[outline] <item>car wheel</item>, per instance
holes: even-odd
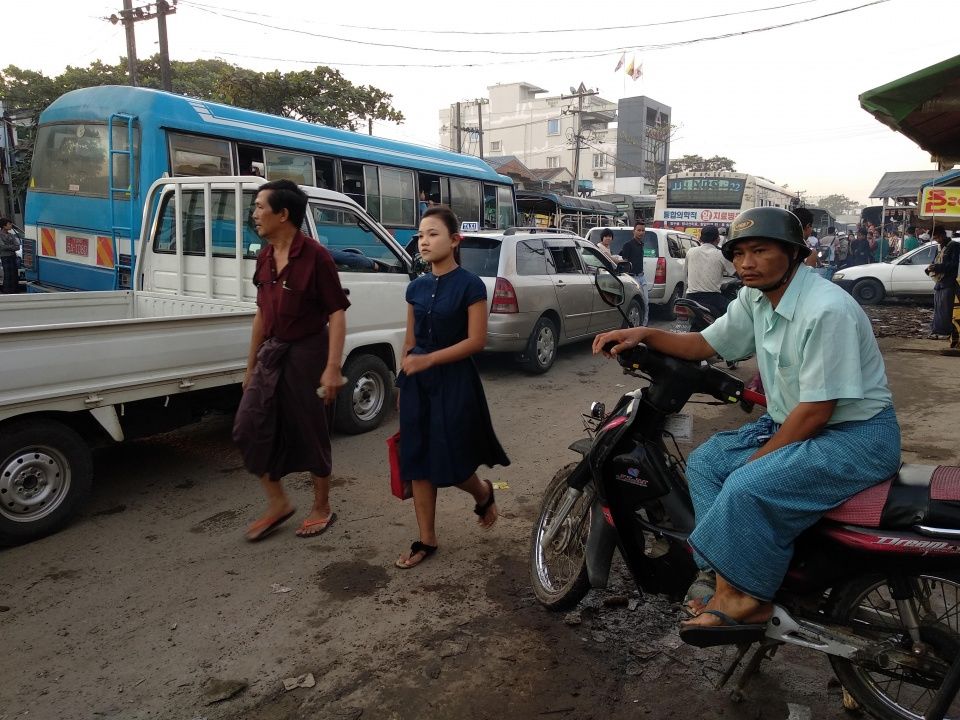
[[[335,424],[337,429],[348,434],[358,434],[366,432],[379,426],[389,409],[388,399],[392,396],[393,384],[390,372],[383,360],[374,355],[363,354],[349,360],[343,371],[347,381],[338,394]]]
[[[869,305],[876,304],[883,300],[885,293],[883,286],[878,280],[871,278],[866,278],[856,282],[852,288],[851,293],[854,298],[862,305]]]
[[[643,318],[644,314],[642,302],[641,300],[635,298],[630,304],[626,312],[626,318],[622,327],[629,328],[641,327],[643,324]]]
[[[541,374],[547,372],[555,361],[558,347],[558,330],[553,320],[546,316],[540,316],[529,338],[524,360],[524,366],[527,371],[536,374]]]
[[[676,319],[675,306],[676,301],[683,295],[684,287],[680,282],[675,287],[673,292],[668,300],[665,304],[658,306],[652,306],[657,308],[657,313],[660,319],[671,321]]]
[[[91,485],[93,473],[91,453],[83,438],[72,429],[56,421],[41,420],[26,423],[5,433],[0,441],[0,545],[11,545],[29,541],[51,533],[63,527],[81,504]]]

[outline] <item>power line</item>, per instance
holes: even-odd
[[[324,24],[335,27],[383,32],[400,32],[406,34],[485,36],[537,35],[567,33],[602,32],[641,29],[679,24],[765,12],[818,2],[820,0],[799,0],[799,1],[774,6],[687,18],[670,20],[634,25],[624,25],[590,28],[574,28],[531,30],[486,31],[454,30],[434,30],[419,28],[380,27],[344,24]],[[185,4],[209,10],[219,10],[223,8],[189,0],[182,0]],[[240,14],[267,18],[276,17],[263,13],[234,10],[230,11]]]
[[[531,60],[514,60],[494,62],[448,63],[356,63],[291,60],[252,56],[239,56],[256,59],[360,67],[422,67],[439,68],[478,67],[542,61],[550,62],[601,57],[631,50],[640,52],[659,50],[748,35],[799,25],[845,14],[874,6],[888,3],[893,0],[872,0],[859,5],[815,16],[762,27],[679,41],[646,45],[634,45],[608,48],[603,52],[559,50],[510,51],[501,49],[483,50],[458,48],[452,49],[441,49],[353,39],[271,24],[227,14],[190,3],[191,7],[199,11],[239,22],[247,23],[276,30],[356,45],[456,55],[465,54],[487,54],[521,56],[538,56]],[[566,57],[542,58],[544,54],[566,53],[570,53]]]

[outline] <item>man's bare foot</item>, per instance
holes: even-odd
[[[269,534],[294,514],[295,509],[288,501],[274,505],[272,502],[266,513],[248,527],[246,531],[245,536],[248,541],[254,542],[262,539]]]
[[[742,624],[764,624],[772,617],[773,608],[772,603],[760,601],[750,596],[735,590],[730,589],[722,591],[718,586],[717,592],[704,607],[699,610],[695,617],[681,623],[681,627],[703,627],[720,626],[725,624],[721,618],[707,611],[716,611]]]

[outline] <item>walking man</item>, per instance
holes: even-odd
[[[932,238],[941,246],[935,261],[926,269],[926,273],[935,280],[934,297],[934,312],[931,328],[931,339],[938,339],[950,336],[950,347],[940,352],[946,355],[960,355],[960,313],[957,312],[958,295],[958,264],[960,264],[960,243],[954,242],[947,235],[943,226],[934,227]]]
[[[324,405],[332,403],[342,383],[340,366],[346,330],[345,310],[351,305],[342,290],[334,260],[325,248],[299,231],[307,209],[307,195],[294,183],[285,179],[262,184],[256,197],[253,218],[258,235],[270,243],[259,253],[254,276],[258,308],[254,319],[243,396],[234,422],[233,437],[241,451],[246,469],[258,476],[269,504],[266,512],[246,530],[246,538],[258,542],[296,512],[279,481],[287,473],[309,471],[313,479],[314,500],[312,509],[295,534],[303,538],[322,534],[336,519],[329,502],[329,483],[332,465],[328,418]],[[318,385],[325,400],[318,397]]]
[[[717,246],[720,232],[716,226],[710,225],[703,228],[700,235],[701,245],[688,250],[686,255],[687,277],[688,283],[686,297],[699,303],[710,309],[715,318],[722,316],[726,311],[729,300],[721,292],[721,284],[724,276],[732,276],[736,273],[731,262],[726,260]]]
[[[646,229],[644,220],[640,220],[635,223],[632,239],[625,244],[621,251],[622,259],[631,263],[632,267],[631,273],[638,283],[641,289],[644,308],[643,326],[648,325],[649,311],[648,291],[644,275],[644,238]]]
[[[0,265],[3,277],[2,292],[6,294],[12,294],[18,292],[19,280],[16,251],[20,248],[20,240],[13,231],[13,224],[8,218],[0,218]]]

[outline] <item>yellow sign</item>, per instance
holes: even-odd
[[[919,207],[921,217],[943,217],[960,219],[960,187],[938,187],[934,186],[924,188],[921,193]]]

